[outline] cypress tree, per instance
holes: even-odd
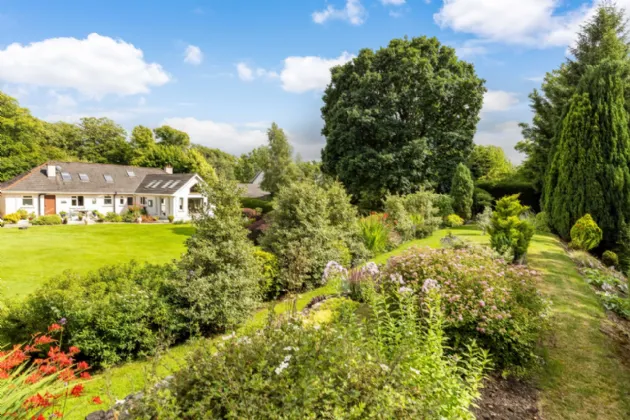
[[[630,219],[630,137],[628,126],[628,117],[625,107],[625,86],[628,75],[628,66],[625,61],[607,60],[596,66],[592,67],[586,72],[570,102],[558,132],[558,140],[545,181],[543,196],[543,205],[550,218],[550,225],[564,238],[568,240],[571,226],[580,218],[589,212],[604,232],[604,246],[613,246],[619,240],[619,234]]]
[[[474,184],[470,171],[466,165],[462,163],[459,163],[454,173],[451,185],[451,195],[453,199],[453,208],[456,214],[465,220],[469,220],[471,216],[473,202]]]

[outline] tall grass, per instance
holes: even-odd
[[[391,233],[391,229],[387,222],[387,216],[384,214],[373,214],[360,220],[359,225],[363,241],[367,248],[374,253],[381,253],[387,251],[389,243],[389,238]]]

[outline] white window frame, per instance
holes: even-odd
[[[121,197],[119,203],[120,201],[120,205],[125,205],[125,197]]]
[[[33,196],[22,196],[22,206],[25,207],[34,207],[34,201]],[[30,204],[27,204],[27,203],[30,199]]]
[[[71,207],[84,207],[85,205],[85,200],[84,196],[72,196],[71,199]]]
[[[146,197],[140,197],[140,204],[142,205],[146,205],[147,200]]]
[[[109,206],[113,205],[113,200],[112,196],[104,196],[104,205]]]
[[[184,211],[184,199],[185,198],[181,197],[179,199],[179,209],[180,211]]]
[[[148,204],[147,206],[151,208],[154,206],[154,203],[152,199],[150,199],[148,200]]]

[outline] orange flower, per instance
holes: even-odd
[[[61,371],[59,375],[60,380],[64,381],[65,382],[69,382],[75,379],[77,379],[76,378],[73,371],[70,369],[66,369],[62,371]]]
[[[102,404],[102,400],[101,400],[100,396],[95,396],[91,398],[93,403],[98,405]]]
[[[37,417],[33,416],[30,418],[33,420],[46,420],[44,416],[42,415],[44,414],[39,414]]]
[[[44,397],[39,394],[36,395],[31,397],[30,397],[25,401],[24,406],[27,408],[49,407],[52,404]]]
[[[54,341],[51,337],[44,335],[40,336],[38,336],[34,341],[34,345],[48,344],[53,342]]]
[[[36,372],[30,375],[29,375],[25,381],[26,383],[30,384],[34,384],[38,382],[42,377],[40,373]]]
[[[69,349],[69,354],[71,355],[75,355],[79,353],[80,351],[80,349],[79,348],[75,346],[71,346]]]
[[[87,372],[82,372],[80,375],[81,378],[87,380],[91,379],[91,375]]]
[[[74,386],[70,392],[71,395],[75,397],[80,397],[84,389],[84,387],[82,384],[78,384]]]
[[[83,361],[82,361],[77,364],[77,369],[81,370],[85,370],[89,369],[89,366],[87,362]]]
[[[63,329],[64,328],[60,325],[56,323],[54,323],[48,327],[48,331],[50,332],[59,331]]]

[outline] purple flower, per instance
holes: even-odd
[[[413,291],[414,290],[408,287],[402,286],[404,287],[399,288],[399,293],[412,293]]]
[[[430,290],[435,289],[439,289],[439,285],[437,281],[433,279],[429,278],[427,278],[424,282],[422,288],[422,292],[427,294]]]
[[[64,317],[60,319],[59,322],[60,325],[65,325],[67,323],[67,319]]]
[[[485,307],[486,304],[485,303],[482,299],[481,301],[480,299],[479,304],[481,307]]]
[[[345,268],[335,261],[329,261],[326,266],[322,278],[322,284],[326,284],[331,277],[339,275],[343,277],[347,274],[347,270]]]

